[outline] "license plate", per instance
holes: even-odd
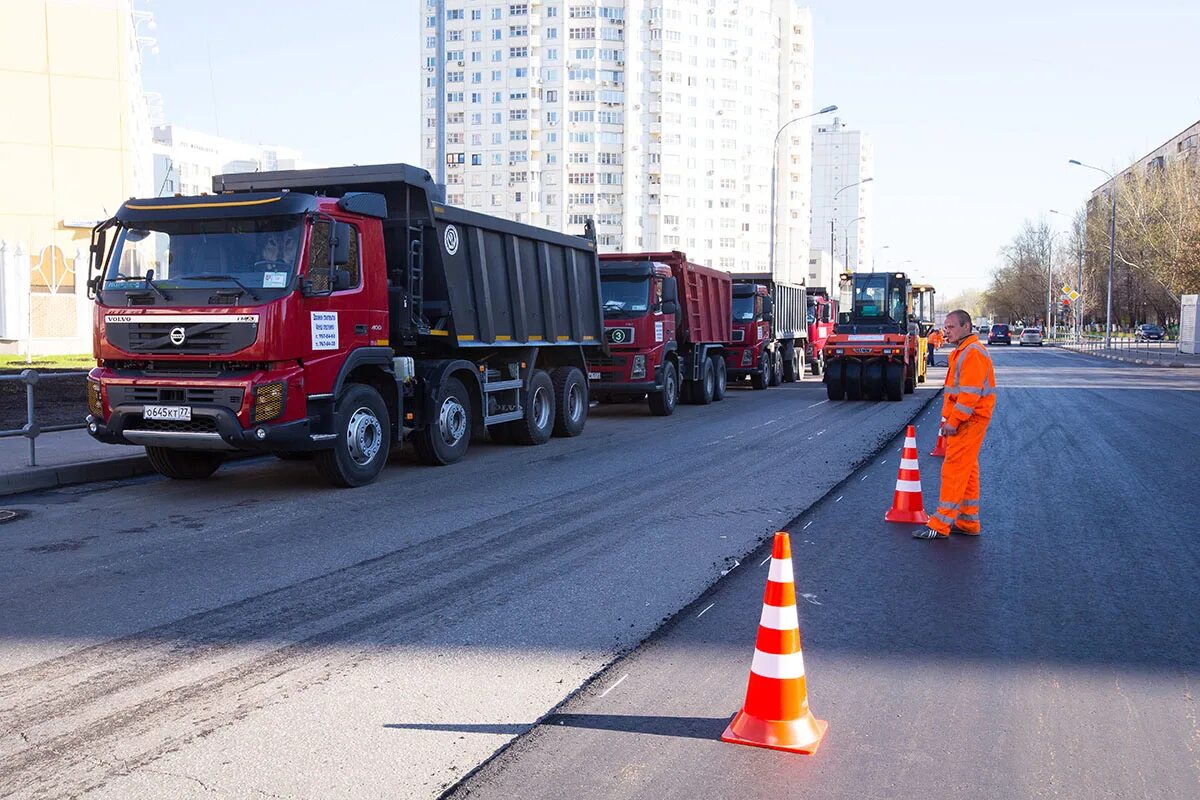
[[[186,421],[191,421],[191,408],[186,406],[168,406],[150,405],[143,408],[143,418],[147,420]]]
[[[588,371],[588,380],[601,380],[601,373],[597,371]]]

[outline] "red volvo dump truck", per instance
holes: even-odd
[[[216,176],[213,195],[130,200],[93,232],[91,290],[95,295],[94,348],[98,366],[88,375],[89,432],[102,442],[144,446],[155,469],[173,479],[211,476],[229,451],[266,452],[290,459],[313,458],[320,473],[337,486],[358,486],[376,479],[393,448],[408,439],[426,464],[448,464],[460,459],[484,426],[496,439],[538,445],[554,434],[572,436],[583,431],[588,409],[586,353],[604,349],[598,264],[593,238],[574,237],[448,206],[427,171],[395,164]]]
[[[804,287],[773,280],[769,275],[740,276],[733,289],[733,341],[727,355],[727,373],[731,379],[749,378],[754,390],[802,379],[808,336],[807,311]]]
[[[731,277],[728,273],[689,262],[682,252],[603,254],[600,258],[604,321],[609,354],[591,353],[588,366],[592,394],[601,402],[627,402],[647,397],[654,415],[671,415],[678,401],[706,404],[723,398],[726,386],[724,351],[731,336]]]
[[[829,336],[832,335],[837,317],[837,301],[829,297],[825,287],[808,287],[806,290],[808,339],[806,343],[805,356],[814,376],[820,376],[824,370],[824,345]]]

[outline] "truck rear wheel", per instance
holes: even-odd
[[[315,460],[317,471],[328,482],[341,487],[357,487],[372,482],[382,470],[389,457],[391,440],[391,423],[384,400],[373,387],[362,384],[348,384],[337,401],[334,415],[336,436],[330,449],[318,451]]]
[[[844,399],[846,395],[843,377],[843,368],[840,360],[835,360],[830,363],[828,368],[825,372],[825,382],[827,390],[827,396],[830,401],[840,401]]]
[[[713,400],[718,401],[723,399],[727,390],[727,370],[724,357],[720,356],[715,356],[712,360],[714,365],[715,377]]]
[[[885,386],[886,398],[890,401],[900,401],[903,397],[903,391],[905,380],[905,369],[904,365],[896,362],[888,362],[885,367]]]
[[[554,385],[549,375],[544,370],[535,370],[525,394],[524,410],[525,414],[524,418],[506,424],[514,443],[524,445],[539,445],[547,442],[553,431],[556,412]]]
[[[572,437],[581,434],[586,422],[589,403],[588,398],[587,383],[579,368],[567,366],[555,368],[551,373],[556,407],[553,435],[560,437]]]
[[[882,359],[874,358],[865,362],[862,374],[862,392],[867,399],[873,401],[882,400],[884,393],[884,375],[886,362]]]
[[[862,362],[855,360],[847,360],[844,365],[844,376],[843,381],[847,400],[856,401],[862,399]]]
[[[210,477],[224,461],[223,454],[211,451],[186,451],[148,445],[145,449],[152,467],[162,476],[177,480],[192,480]]]
[[[652,414],[658,416],[668,416],[672,414],[678,401],[678,393],[679,389],[678,376],[674,362],[667,360],[663,366],[663,390],[649,394],[649,406]]]

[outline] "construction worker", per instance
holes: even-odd
[[[946,335],[956,349],[950,355],[945,384],[940,434],[945,437],[946,453],[942,467],[939,503],[926,528],[914,532],[913,538],[932,540],[949,538],[951,531],[977,536],[981,531],[979,513],[980,491],[978,458],[995,401],[995,378],[992,362],[986,348],[973,332],[970,315],[965,310],[955,310],[948,315],[945,322]]]
[[[929,366],[936,366],[935,355],[936,350],[942,346],[943,342],[943,336],[941,330],[937,328],[933,328],[929,333],[927,340],[928,362]]]

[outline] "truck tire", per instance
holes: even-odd
[[[886,361],[879,358],[874,358],[865,362],[862,373],[862,393],[868,400],[875,401],[883,399]]]
[[[224,456],[218,452],[178,450],[155,446],[146,446],[145,449],[151,465],[161,476],[176,480],[192,480],[210,477],[223,462]]]
[[[691,402],[701,405],[711,404],[715,396],[716,372],[713,365],[712,359],[706,359],[703,366],[701,379],[693,383],[691,390]]]
[[[790,358],[785,352],[782,362],[782,366],[781,383],[794,383],[797,379],[797,364],[796,353],[793,349]]]
[[[331,448],[317,452],[315,462],[318,473],[331,484],[347,488],[361,486],[372,482],[382,470],[388,460],[392,435],[390,418],[384,400],[373,387],[363,384],[348,384],[336,402],[334,418],[336,435]]]
[[[856,401],[862,399],[862,362],[856,359],[846,360],[843,370],[844,372],[843,382],[847,400]]]
[[[678,375],[674,362],[667,359],[663,366],[663,389],[658,392],[649,393],[649,406],[652,414],[656,416],[669,416],[674,412],[678,399],[679,388]]]
[[[582,433],[586,422],[589,404],[586,379],[577,367],[566,366],[556,368],[550,373],[554,391],[556,410],[552,435],[560,437],[574,437]]]
[[[771,360],[771,356],[768,352],[764,351],[760,360],[760,365],[758,371],[750,375],[750,380],[752,388],[756,390],[765,390],[771,383],[771,374],[773,371],[770,366]]]
[[[524,406],[525,418],[505,424],[509,429],[512,440],[515,444],[530,446],[545,444],[553,432],[556,410],[554,385],[549,375],[544,370],[535,370],[526,389]]]
[[[771,367],[769,377],[769,386],[777,386],[782,383],[783,373],[783,360],[781,350],[776,350],[773,358],[771,361]]]
[[[718,401],[723,399],[727,390],[727,369],[724,357],[720,356],[715,356],[712,360],[714,365],[715,377],[713,400]]]
[[[885,393],[887,401],[901,401],[903,397],[903,393],[906,369],[904,365],[896,362],[888,362],[885,367]]]
[[[827,392],[827,396],[830,401],[840,401],[844,399],[846,395],[843,377],[843,368],[840,361],[834,360],[825,371],[825,381]]]
[[[819,355],[814,357],[810,363],[813,376],[820,376],[823,371],[823,357]]]
[[[914,394],[916,385],[914,377],[911,372],[910,365],[906,365],[903,386],[903,390],[905,394]]]

